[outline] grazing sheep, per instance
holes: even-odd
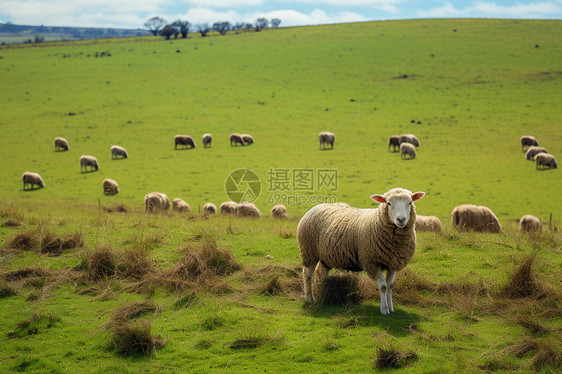
[[[287,211],[286,207],[282,204],[278,204],[274,206],[273,206],[271,210],[272,217],[277,218],[283,219],[287,219],[288,218]]]
[[[377,209],[361,209],[338,204],[323,204],[315,206],[306,213],[300,221],[297,228],[297,239],[303,264],[304,295],[308,302],[313,302],[312,287],[312,276],[317,265],[321,281],[326,279],[331,268],[353,271],[365,271],[377,284],[381,297],[381,313],[386,316],[394,311],[392,301],[392,288],[396,272],[401,270],[408,264],[416,249],[416,237],[415,228],[416,214],[414,202],[421,199],[426,193],[420,192],[413,193],[403,188],[394,188],[381,195],[372,195],[371,199],[381,204]],[[382,273],[386,270],[386,278]]]
[[[536,216],[530,215],[526,215],[522,216],[519,222],[519,227],[520,231],[525,232],[538,231],[539,233],[542,229],[542,225],[540,221]]]
[[[328,145],[329,145],[332,150],[334,148],[335,136],[332,132],[323,131],[318,134],[318,137],[320,145],[320,149],[326,149]]]
[[[54,139],[55,151],[68,151],[69,149],[69,144],[67,140],[63,137],[57,137]]]
[[[527,147],[534,146],[539,146],[539,144],[536,138],[532,136],[528,135],[523,135],[525,136],[521,136],[520,140],[521,144],[521,148],[522,152],[525,152],[525,150]]]
[[[415,226],[416,231],[423,232],[441,232],[442,224],[438,217],[434,216],[427,216],[417,215]]]
[[[419,141],[415,135],[411,134],[404,134],[400,135],[400,144],[405,143],[409,143],[415,146],[415,147],[419,147],[420,145]]]
[[[217,208],[215,205],[215,204],[208,202],[203,207],[203,214],[206,215],[216,214],[217,210]]]
[[[182,145],[186,147],[185,148],[189,147],[191,148],[195,148],[196,146],[194,139],[189,135],[177,135],[174,137],[175,149],[177,149],[178,145]]]
[[[548,153],[546,149],[544,147],[534,146],[530,146],[525,154],[526,161],[527,160],[534,160],[534,158],[537,154],[542,153]]]
[[[400,136],[396,135],[393,135],[388,138],[388,150],[389,152],[392,145],[393,151],[394,152],[395,152],[398,150],[396,149],[400,147]]]
[[[220,213],[223,214],[236,214],[237,207],[237,203],[236,203],[232,201],[226,201],[228,202],[223,202],[220,206]]]
[[[536,164],[536,168],[537,170],[547,168],[557,168],[558,166],[556,158],[553,155],[545,153],[539,153],[534,156],[534,157]]]
[[[406,156],[410,156],[410,159],[414,159],[416,156],[416,150],[414,146],[410,143],[404,143],[400,144],[400,150],[401,158],[406,160]]]
[[[180,198],[176,198],[173,200],[172,207],[173,211],[182,212],[190,212],[191,210],[189,204],[182,199]]]
[[[244,140],[241,135],[236,133],[229,134],[230,146],[236,146],[234,145],[239,144],[242,146],[246,145],[245,144]]]
[[[118,184],[115,180],[107,178],[106,180],[105,178],[102,184],[103,186],[103,193],[106,195],[114,195],[118,193],[119,193],[119,188]]]
[[[117,145],[113,145],[109,148],[111,149],[111,153],[112,159],[124,158],[128,158],[128,154],[125,148],[122,147]]]
[[[27,171],[22,174],[23,188],[24,192],[26,189],[26,185],[30,185],[30,189],[32,190],[34,189],[34,185],[37,185],[39,189],[40,188],[44,188],[45,184],[43,180],[39,174],[34,172],[29,172]]]
[[[97,160],[94,156],[88,155],[82,155],[79,160],[81,168],[81,172],[87,172],[87,167],[89,166],[90,167],[90,171],[99,170],[99,164]]]
[[[241,136],[245,144],[246,145],[250,145],[254,143],[254,140],[252,136],[248,134],[242,134]]]
[[[170,206],[170,202],[166,194],[158,192],[151,192],[144,196],[146,212],[155,212],[158,210],[169,210]]]
[[[208,133],[207,133],[202,136],[202,143],[204,147],[204,148],[211,147],[211,144],[213,139],[212,134]]]
[[[471,231],[497,233],[501,232],[502,228],[498,219],[494,213],[488,208],[484,206],[479,206],[471,204],[463,204],[465,205],[460,205],[454,208],[451,214],[451,223],[459,231]]]
[[[244,203],[237,204],[236,211],[236,213],[238,217],[242,217],[259,218],[261,215],[261,213],[255,204],[246,202],[242,202]]]

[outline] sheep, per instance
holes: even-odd
[[[87,167],[89,166],[90,167],[90,171],[99,170],[99,164],[97,160],[94,156],[88,155],[82,155],[79,160],[81,168],[81,172],[87,172]]]
[[[548,153],[546,149],[544,147],[534,146],[530,146],[525,154],[526,161],[527,160],[534,160],[534,158],[537,154],[542,153]]]
[[[240,134],[235,133],[231,133],[229,136],[230,144],[231,147],[237,145],[235,144],[239,144],[242,146],[246,145],[245,144],[244,140]]]
[[[375,194],[370,197],[381,205],[375,209],[361,209],[347,206],[343,204],[320,204],[310,209],[302,218],[297,227],[297,239],[303,265],[304,297],[308,303],[314,302],[312,291],[312,278],[316,266],[321,281],[325,281],[331,268],[353,271],[365,271],[377,284],[381,297],[380,311],[384,316],[394,312],[392,301],[392,288],[396,272],[401,270],[408,264],[416,249],[416,235],[415,230],[416,212],[414,202],[424,197],[424,192],[413,193],[403,188],[393,188],[383,195]],[[386,271],[386,278],[382,273]]]
[[[208,133],[207,133],[202,136],[202,143],[204,147],[204,148],[211,147],[211,144],[213,139],[212,134]]]
[[[237,207],[237,203],[236,203],[232,201],[226,201],[228,202],[223,202],[220,206],[220,213],[223,214],[236,214]]]
[[[175,149],[177,149],[178,144],[186,147],[195,148],[196,146],[194,139],[189,135],[177,135],[174,137]]]
[[[414,146],[410,143],[404,143],[400,144],[400,150],[401,158],[406,160],[406,156],[410,156],[410,159],[415,159],[416,155],[416,150]]]
[[[470,231],[498,233],[502,230],[501,224],[496,216],[488,207],[469,204],[463,204],[454,208],[451,214],[451,223],[458,231]]]
[[[532,136],[528,135],[524,135],[520,137],[521,148],[522,152],[525,152],[525,150],[527,147],[534,146],[539,146],[539,144],[536,138]]]
[[[409,143],[415,146],[415,147],[419,147],[420,145],[419,141],[415,135],[411,134],[404,134],[400,135],[400,144],[405,143]]]
[[[318,137],[320,145],[320,149],[325,149],[329,145],[332,150],[334,148],[335,136],[332,132],[323,131],[318,134]]]
[[[282,204],[278,204],[274,206],[273,206],[271,210],[272,217],[277,218],[283,219],[287,219],[288,218],[287,211],[286,207]]]
[[[261,213],[255,204],[246,202],[244,202],[236,205],[236,213],[238,217],[260,218],[261,214]]]
[[[128,158],[128,154],[125,148],[122,147],[118,145],[113,145],[110,147],[112,159],[118,159],[119,157],[124,158]]]
[[[172,208],[174,211],[181,212],[190,212],[191,210],[189,204],[182,199],[180,198],[175,198],[172,203]]]
[[[552,168],[554,169],[558,167],[557,161],[555,157],[553,155],[545,153],[539,153],[534,156],[534,157],[536,164],[536,168],[537,170],[547,168]]]
[[[170,202],[166,194],[158,192],[151,192],[144,196],[145,206],[146,212],[154,212],[158,210],[169,210],[170,206]]]
[[[108,179],[104,179],[102,184],[103,186],[103,193],[106,195],[114,195],[118,193],[119,193],[119,188],[118,184],[115,180],[107,178]]]
[[[44,188],[45,184],[43,180],[39,174],[38,173],[26,171],[22,174],[23,188],[24,192],[26,189],[26,185],[30,185],[30,189],[32,190],[34,189],[34,185],[37,185],[39,189],[40,188]]]
[[[69,149],[69,144],[67,140],[63,137],[57,137],[54,139],[55,151],[68,151]]]
[[[215,204],[208,202],[203,207],[203,214],[206,215],[216,214],[217,210],[217,208],[215,205]]]
[[[244,141],[245,145],[250,145],[254,143],[254,140],[252,136],[248,134],[242,134],[241,136]]]
[[[519,230],[523,232],[528,232],[535,231],[540,232],[542,229],[542,225],[539,219],[535,216],[528,214],[523,216],[522,216],[519,222]]]
[[[440,232],[442,226],[441,222],[438,217],[434,216],[427,216],[417,215],[416,220],[415,227],[416,231],[435,232]]]
[[[400,136],[396,135],[393,135],[388,138],[388,150],[389,152],[392,145],[393,151],[394,152],[396,152],[396,148],[399,148],[400,144]]]

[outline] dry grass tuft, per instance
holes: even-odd
[[[118,205],[113,205],[106,207],[105,206],[101,208],[106,212],[111,213],[126,213],[130,212],[130,208],[122,204],[116,204]]]
[[[559,342],[555,345],[545,343],[541,345],[534,359],[532,364],[532,368],[538,372],[544,371],[546,372],[559,373],[562,368],[562,349]]]
[[[544,335],[548,333],[549,329],[546,327],[537,323],[532,321],[526,317],[522,316],[517,316],[515,320],[516,323],[522,326],[528,330],[532,333],[538,335]]]
[[[283,295],[284,293],[283,287],[279,278],[279,276],[275,276],[269,280],[265,286],[261,289],[260,294],[262,294],[270,296],[276,296]]]
[[[166,344],[167,340],[162,339],[160,336],[156,337],[151,335],[151,325],[145,321],[137,325],[135,325],[124,323],[114,327],[112,331],[112,342],[114,347],[119,354],[126,356],[151,356],[157,350],[161,348]]]
[[[409,364],[410,361],[418,359],[418,355],[415,353],[410,351],[410,352],[403,353],[392,347],[388,349],[379,349],[377,353],[377,358],[373,365],[373,369],[395,368],[399,368]]]
[[[83,247],[84,243],[83,236],[82,234],[77,232],[69,235],[63,236],[56,236],[49,232],[45,232],[41,235],[40,248],[40,252],[46,254],[50,256],[57,256],[68,250]]]
[[[8,297],[16,295],[17,293],[16,289],[8,283],[2,279],[0,279],[0,298]]]
[[[24,337],[28,335],[34,335],[48,330],[53,327],[56,323],[60,321],[60,318],[55,316],[51,314],[46,314],[46,315],[35,312],[32,317],[26,320],[16,323],[16,329],[8,332],[8,338],[20,338]]]
[[[18,281],[25,279],[31,278],[35,278],[44,277],[51,273],[47,270],[42,268],[36,267],[29,267],[27,268],[21,269],[9,272],[4,275],[4,279],[9,282]]]
[[[536,280],[535,274],[533,270],[533,264],[535,259],[535,255],[530,255],[524,259],[521,265],[515,269],[513,273],[507,281],[500,291],[500,295],[509,299],[529,298],[541,298],[545,296],[544,290]]]
[[[322,282],[316,282],[315,294],[320,295],[316,298],[320,304],[325,305],[360,304],[362,300],[359,278],[357,274],[341,273],[340,274],[330,275]]]
[[[120,306],[114,309],[108,321],[105,325],[105,327],[115,327],[122,324],[127,323],[131,320],[139,317],[149,313],[156,313],[160,311],[161,307],[157,304],[153,302],[148,300],[144,300]]]
[[[121,260],[118,266],[119,272],[122,276],[138,280],[140,280],[153,273],[156,266],[146,250],[133,248],[124,252]]]
[[[504,354],[513,355],[519,358],[521,358],[527,354],[531,352],[537,351],[539,348],[539,343],[535,340],[526,340],[522,342],[508,347],[503,351]]]
[[[88,261],[89,276],[91,280],[97,281],[106,279],[112,276],[116,273],[116,255],[110,246],[104,246],[95,249],[91,254]]]
[[[35,232],[31,232],[27,231],[27,232],[18,233],[8,240],[6,247],[15,249],[20,250],[34,250],[38,245],[40,241],[40,237],[39,233]]]
[[[12,228],[21,226],[23,224],[22,221],[12,218],[8,218],[2,223],[2,227]]]

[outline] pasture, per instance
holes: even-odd
[[[562,180],[558,169],[541,171],[520,152],[519,136],[533,134],[548,151],[562,160],[562,133],[559,104],[562,100],[562,30],[560,21],[472,20],[415,20],[291,28],[170,41],[154,38],[121,39],[0,48],[0,69],[4,90],[0,91],[1,294],[1,371],[83,372],[196,371],[366,372],[395,365],[405,372],[556,371],[562,363],[560,347]],[[358,207],[376,207],[368,197],[397,186],[428,193],[417,205],[418,214],[438,216],[446,226],[442,234],[420,233],[417,253],[408,268],[399,274],[395,293],[397,314],[381,317],[376,287],[367,277],[341,273],[333,277],[350,286],[356,302],[306,306],[302,299],[300,259],[294,233],[300,216],[320,197],[330,196]],[[231,171],[250,168],[262,179],[257,205],[265,213],[278,202],[287,204],[290,219],[282,222],[266,217],[253,221],[219,216],[204,218],[199,213],[206,202],[226,202],[225,183]],[[454,206],[465,203],[486,205],[494,211],[505,229],[502,234],[459,234],[450,229],[449,216]],[[193,214],[144,215],[143,195],[154,190],[189,202]],[[402,160],[399,154],[387,151],[388,135],[414,133],[421,142],[415,160]],[[516,220],[526,213],[540,217],[545,228],[541,236],[518,233]],[[129,351],[122,327],[140,328],[149,356]],[[336,185],[305,184],[296,176],[311,171],[336,171]],[[40,173],[47,186],[43,189],[23,192],[21,175],[25,170]],[[84,154],[95,155],[101,164],[98,172],[81,173],[78,158]],[[256,143],[246,147],[230,147],[229,133],[251,133]],[[319,150],[317,133],[326,130],[336,134],[334,150]],[[193,135],[197,148],[174,150],[174,135]],[[120,194],[104,197],[101,182],[108,177],[119,182]],[[112,161],[110,149],[111,144],[126,147],[130,158]],[[55,153],[53,141],[57,135],[69,139],[70,151]],[[211,149],[202,147],[201,136],[209,131],[214,137]],[[303,204],[288,204],[282,198],[304,198]],[[96,268],[96,260],[106,258],[108,267]],[[190,272],[194,260],[201,274]],[[387,352],[391,362],[378,364]],[[514,279],[529,280],[522,287]]]

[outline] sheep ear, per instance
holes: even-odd
[[[425,196],[425,192],[416,192],[412,194],[412,201],[416,201],[421,199]]]
[[[386,203],[386,199],[381,195],[379,194],[375,194],[369,197],[376,202],[381,203]]]

